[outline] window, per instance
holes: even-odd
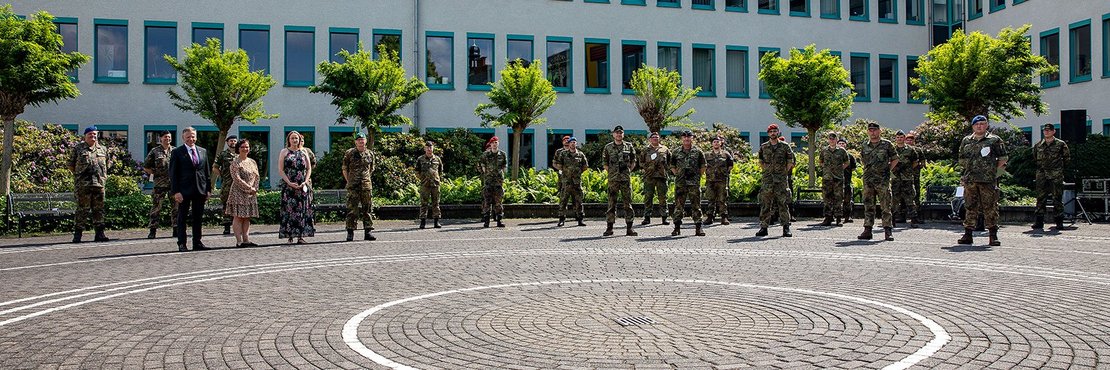
[[[709,10],[715,10],[714,0],[691,0],[692,9]]]
[[[773,53],[778,54],[780,50],[777,48],[759,48],[758,53],[759,58],[756,61],[756,65],[759,66],[764,56],[769,53]],[[768,93],[765,85],[762,79],[759,79],[759,98],[764,99],[770,99],[771,97]]]
[[[895,0],[878,0],[878,15],[880,23],[898,23],[897,16],[897,8]]]
[[[61,35],[63,44],[60,51],[64,53],[70,53],[78,51],[78,27],[76,18],[57,17],[53,20],[57,27],[57,31]],[[66,73],[72,82],[78,82],[78,70],[76,68]]]
[[[440,32],[428,31],[426,34],[426,45],[425,82],[430,89],[445,90],[453,89],[453,33],[449,32]]]
[[[481,34],[469,33],[467,40],[467,90],[489,90],[490,86],[488,84],[493,82],[495,69],[494,63],[495,59],[494,52],[494,36],[491,34]]]
[[[869,81],[870,71],[870,54],[851,53],[850,58],[850,70],[851,82],[853,85],[853,91],[857,94],[854,101],[865,102],[871,102]]]
[[[1069,83],[1076,83],[1090,81],[1092,77],[1092,47],[1090,19],[1074,23],[1069,26]]]
[[[809,6],[810,0],[789,0],[790,11],[790,15],[793,16],[810,17],[810,11]]]
[[[898,56],[894,55],[889,55],[879,54],[879,79],[880,85],[879,89],[880,95],[880,102],[898,103],[900,99],[898,95]]]
[[[743,12],[747,12],[747,0],[725,0],[724,2],[726,11]]]
[[[677,43],[658,42],[658,67],[661,68],[681,73],[681,45]]]
[[[1051,64],[1058,67],[1060,63],[1059,44],[1059,29],[1053,29],[1040,33],[1040,55],[1046,59]],[[1060,82],[1060,76],[1058,72],[1041,76],[1041,85],[1045,88],[1059,86]]]
[[[250,25],[244,24],[239,26],[239,47],[246,52],[249,58],[249,67],[251,71],[262,71],[267,74],[271,73],[269,69],[270,57],[270,30],[268,25]]]
[[[315,71],[314,58],[314,26],[285,26],[285,85],[293,87],[306,87],[314,84]]]
[[[1004,9],[1006,6],[1006,0],[989,0],[990,2],[990,12],[993,13],[1000,10]]]
[[[906,74],[907,80],[906,84],[907,88],[907,101],[910,103],[915,103],[919,104],[923,101],[914,98],[913,95],[920,88],[911,82],[920,78],[920,76],[916,69],[918,65],[918,57],[914,56],[906,56]]]
[[[849,0],[849,19],[855,21],[869,21],[869,7],[868,0]]]
[[[779,5],[779,0],[758,0],[758,13],[763,14],[780,14]]]
[[[526,35],[508,35],[506,45],[506,54],[507,60],[512,61],[521,60],[527,67],[535,58],[533,49],[533,37]]]
[[[968,19],[975,19],[981,17],[983,14],[983,0],[968,0]]]
[[[658,7],[662,7],[677,8],[681,6],[679,0],[658,0],[657,5]]]
[[[638,5],[642,6],[646,5],[646,4],[645,0],[621,0],[621,4],[624,5]]]
[[[193,22],[192,25],[192,43],[203,45],[205,45],[207,39],[212,38],[219,40],[223,46],[224,44],[224,25],[221,23],[215,23]]]
[[[145,150],[142,154],[144,160],[147,153],[148,153],[154,148],[161,145],[160,142],[160,133],[167,131],[171,133],[172,140],[170,144],[171,147],[176,146],[178,136],[177,127],[172,125],[144,125],[144,136]]]
[[[726,46],[726,97],[749,98],[748,81],[749,76],[748,69],[748,48],[741,46]]]
[[[340,140],[349,141],[349,143],[341,143],[349,146],[353,146],[353,139],[356,131],[356,127],[346,126],[328,126],[328,150],[330,151],[345,150],[339,142]]]
[[[609,78],[609,41],[605,39],[585,39],[585,53],[586,93],[610,93]]]
[[[521,135],[521,146],[519,164],[521,168],[534,168],[534,155],[535,151],[534,138],[534,129],[525,129]],[[513,160],[512,154],[515,147],[513,138],[513,129],[508,129],[508,152],[506,153],[508,157],[508,162],[507,167],[510,168]]]
[[[563,149],[562,140],[562,136],[573,136],[573,130],[567,129],[546,129],[547,138],[546,142],[548,158],[548,167],[553,169],[554,159],[554,153],[559,149]]]
[[[244,126],[239,129],[239,138],[251,141],[252,152],[257,152],[259,156],[251,158],[257,161],[260,180],[260,187],[267,187],[270,183],[269,179],[270,137],[269,126]],[[279,146],[275,147],[278,152],[287,145],[285,137],[281,137]],[[198,144],[200,141],[200,134],[198,131]]]
[[[840,19],[840,4],[841,0],[820,0],[821,18],[830,19]]]
[[[714,45],[700,44],[694,44],[692,50],[693,87],[702,89],[697,96],[715,96],[715,49]]]
[[[905,0],[906,24],[917,25],[925,25],[924,10],[924,0]]]
[[[546,43],[547,78],[552,84],[554,88],[557,92],[573,92],[572,83],[571,65],[572,55],[572,39],[568,37],[548,37]]]
[[[358,52],[359,32],[358,28],[341,28],[333,27],[329,29],[329,61],[341,63],[345,62],[345,59],[339,56],[340,51],[345,50],[353,54]]]
[[[144,83],[151,84],[176,84],[176,72],[165,59],[163,55],[177,56],[177,33],[176,22],[145,21],[144,74]]]
[[[1103,70],[1102,74],[1103,78],[1110,78],[1110,12],[1102,16],[1102,50]]]
[[[128,72],[127,20],[94,19],[95,47],[95,72],[94,83],[128,83]]]
[[[376,59],[380,57],[379,52],[379,47],[384,46],[389,51],[397,54],[399,60],[403,60],[401,52],[402,50],[401,43],[402,33],[400,30],[388,29],[373,29],[373,58]]]
[[[622,64],[622,85],[623,93],[628,94],[634,94],[631,85],[632,78],[635,71],[642,67],[646,60],[646,43],[643,41],[626,40],[622,42],[622,50],[621,54]]]
[[[99,139],[101,143],[106,146],[114,146],[122,148],[126,150],[128,147],[128,125],[107,125],[101,124],[97,126],[99,130]]]
[[[1034,143],[1033,140],[1033,128],[1028,126],[1021,128],[1022,133],[1026,143]]]

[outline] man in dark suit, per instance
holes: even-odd
[[[205,203],[210,193],[210,168],[206,150],[196,145],[197,131],[192,127],[186,127],[182,132],[182,137],[185,144],[173,150],[170,155],[169,168],[169,176],[171,180],[171,193],[178,204],[178,218],[177,231],[179,251],[187,251],[186,244],[186,217],[192,209],[188,224],[192,224],[193,250],[208,250],[201,241],[201,228]]]

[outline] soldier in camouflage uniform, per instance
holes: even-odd
[[[483,227],[489,228],[491,218],[495,219],[497,227],[505,227],[502,221],[504,211],[502,203],[504,195],[503,183],[505,170],[507,165],[507,155],[498,148],[499,140],[495,135],[486,144],[486,149],[479,158],[478,169],[482,182],[482,201]]]
[[[783,227],[783,237],[789,237],[793,236],[790,230],[791,218],[789,205],[791,197],[791,192],[789,184],[795,162],[794,154],[789,145],[779,139],[780,131],[777,124],[772,124],[767,127],[769,140],[761,145],[758,153],[758,157],[762,173],[760,197],[761,206],[760,217],[760,228],[756,236],[767,236],[772,214],[776,209]]]
[[[558,175],[558,180],[556,192],[556,196],[561,199],[564,182],[562,171],[560,164],[560,156],[566,151],[569,146],[570,135],[566,135],[561,139],[562,147],[557,149],[554,153],[552,159],[552,166]]]
[[[221,186],[220,191],[221,209],[226,209],[228,197],[230,193],[231,186],[233,181],[230,174],[230,167],[231,163],[237,155],[230,149],[235,146],[238,140],[235,135],[228,135],[225,144],[225,149],[216,156],[212,171],[213,175],[220,179]],[[232,217],[223,213],[223,219],[222,223],[224,227],[223,235],[231,235],[230,227],[232,222]]]
[[[376,159],[373,153],[366,146],[367,141],[365,133],[357,133],[355,140],[355,147],[347,150],[344,155],[342,169],[342,173],[347,184],[347,207],[348,211],[346,221],[347,241],[353,241],[354,231],[357,227],[357,222],[361,218],[364,230],[364,240],[377,240],[372,234],[373,221],[371,217],[372,201],[372,173],[376,164]]]
[[[1036,184],[1037,198],[1034,229],[1043,229],[1046,209],[1046,201],[1051,199],[1054,207],[1054,219],[1057,230],[1064,230],[1063,219],[1062,189],[1064,178],[1064,167],[1071,161],[1070,150],[1066,142],[1055,137],[1056,130],[1052,124],[1044,124],[1042,132],[1044,138],[1034,146],[1035,161],[1037,165],[1036,178]]]
[[[910,220],[911,226],[922,224],[920,208],[921,204],[921,173],[927,162],[925,155],[925,151],[922,147],[915,145],[916,134],[913,130],[906,134],[906,145],[914,149],[917,156],[916,164],[912,167],[913,177],[913,188],[918,190],[918,194],[913,200],[913,212],[917,217]]]
[[[900,130],[895,135],[895,147],[899,161],[897,166],[893,169],[891,182],[892,192],[892,211],[895,216],[895,223],[904,222],[909,219],[911,228],[916,228],[917,215],[914,206],[914,199],[918,198],[918,190],[914,184],[914,169],[917,165],[919,160],[917,150],[906,144],[906,134]]]
[[[822,191],[824,203],[824,219],[820,226],[831,226],[835,217],[836,226],[841,224],[842,207],[844,200],[844,175],[850,161],[849,156],[845,150],[837,145],[838,135],[835,131],[827,133],[828,145],[821,149],[819,159],[822,172]]]
[[[626,235],[631,236],[639,235],[633,229],[634,212],[631,203],[631,183],[630,178],[631,172],[636,168],[638,160],[636,151],[632,144],[624,141],[624,131],[622,126],[618,125],[612,131],[613,142],[606,144],[602,152],[602,159],[604,168],[607,173],[608,194],[607,227],[603,235],[608,236],[612,235],[617,211],[617,202],[619,201],[624,212],[624,217],[626,221]]]
[[[443,165],[442,160],[438,156],[434,154],[434,142],[430,141],[426,141],[424,148],[425,153],[417,158],[416,163],[416,170],[420,183],[420,209],[419,213],[420,221],[420,228],[424,229],[426,225],[426,220],[430,210],[434,228],[441,228],[439,221],[441,216],[440,203],[440,182],[443,171]]]
[[[695,236],[704,236],[701,219],[701,202],[700,185],[702,176],[706,173],[707,167],[706,157],[702,151],[693,145],[693,133],[688,130],[681,132],[682,140],[682,147],[670,153],[670,167],[675,177],[675,200],[672,217],[674,224],[674,229],[670,235],[677,236],[681,233],[680,229],[684,213],[686,199],[690,199],[691,213],[691,218],[695,224]]]
[[[69,170],[74,174],[75,186],[75,194],[77,202],[73,243],[80,243],[83,231],[89,226],[91,217],[91,223],[95,230],[95,241],[101,242],[110,240],[104,235],[105,191],[105,186],[109,164],[108,149],[98,143],[98,131],[96,126],[89,126],[83,132],[84,140],[76,145],[68,163]]]
[[[984,223],[989,232],[989,246],[1001,246],[997,236],[998,222],[998,175],[1004,168],[1008,160],[1008,154],[1001,138],[988,132],[989,124],[985,116],[980,115],[974,117],[971,122],[973,132],[962,139],[959,151],[959,162],[962,169],[961,182],[965,190],[964,195],[966,214],[964,220],[965,234],[958,240],[958,244],[973,244],[972,233],[980,213],[984,216]]]
[[[852,217],[854,205],[854,199],[853,182],[854,172],[858,165],[858,160],[856,156],[847,152],[847,142],[845,138],[839,138],[837,142],[837,147],[845,150],[848,157],[848,163],[844,170],[843,180],[844,190],[844,194],[842,207],[843,217],[843,223],[853,223]]]
[[[583,152],[577,150],[577,139],[572,137],[568,139],[568,148],[557,157],[562,174],[561,178],[563,182],[560,201],[560,217],[558,222],[558,226],[563,226],[568,215],[572,212],[577,222],[577,226],[586,226],[583,221],[584,215],[584,210],[582,205],[583,193],[581,182],[582,173],[588,168],[587,158]],[[568,202],[572,204],[571,208],[567,208]]]
[[[150,230],[147,239],[155,239],[160,220],[163,204],[168,203],[172,204],[171,224],[176,232],[177,216],[177,203],[172,200],[170,189],[170,180],[168,172],[170,153],[172,149],[171,144],[173,139],[171,131],[163,131],[158,136],[159,144],[150,151],[144,161],[143,170],[152,178],[154,185],[152,196],[153,207],[149,214],[148,226]]]
[[[864,169],[863,179],[864,231],[857,239],[862,240],[871,240],[873,236],[872,229],[874,225],[876,216],[876,200],[878,202],[882,212],[882,224],[886,241],[894,241],[892,233],[893,224],[892,215],[890,182],[892,169],[899,163],[898,154],[894,145],[888,140],[881,138],[881,128],[876,122],[870,122],[867,126],[868,141],[863,144],[861,150],[861,159]]]
[[[720,136],[716,136],[712,143],[712,150],[704,155],[706,163],[706,195],[708,207],[704,224],[712,224],[716,215],[719,213],[722,225],[730,225],[728,210],[728,190],[729,176],[735,164],[735,160],[732,154],[723,148],[725,140]]]
[[[644,196],[645,208],[644,219],[640,225],[650,225],[652,213],[658,214],[662,220],[662,225],[669,225],[667,218],[668,207],[667,202],[667,193],[668,189],[667,178],[667,170],[670,152],[668,148],[660,143],[660,136],[658,132],[651,132],[649,136],[649,144],[641,151],[639,161],[642,165],[643,187],[642,191]]]

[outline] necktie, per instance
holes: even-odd
[[[199,159],[197,154],[195,148],[190,148],[190,152],[194,166],[199,165]]]

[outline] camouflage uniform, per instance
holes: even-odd
[[[844,202],[845,190],[845,166],[850,160],[849,156],[845,150],[838,147],[830,147],[826,146],[821,149],[820,154],[820,162],[822,170],[822,182],[824,206],[824,216],[827,218],[840,218],[842,214],[842,207]]]
[[[966,216],[964,220],[964,228],[974,228],[980,213],[984,218],[984,225],[989,229],[998,227],[998,206],[999,194],[997,185],[998,161],[1006,159],[1008,154],[1001,138],[988,132],[981,138],[976,138],[972,134],[963,138],[960,145],[959,160],[963,172],[961,178],[965,191],[965,199]]]
[[[843,216],[846,222],[850,222],[852,216],[854,205],[854,201],[853,178],[854,172],[858,165],[859,161],[856,156],[849,153],[847,153],[849,166],[844,169],[843,181],[844,191],[843,203],[842,208]]]
[[[503,186],[504,174],[507,164],[507,158],[506,153],[500,150],[494,151],[484,151],[479,160],[478,168],[482,182],[482,213],[484,218],[495,218],[500,220],[504,213],[502,204],[504,195],[504,190]]]
[[[104,227],[105,199],[105,184],[107,179],[108,161],[108,149],[102,145],[89,146],[86,142],[80,142],[75,147],[69,161],[69,165],[74,168],[75,192],[77,204],[75,219],[75,230],[83,230],[88,229],[90,216],[92,226],[99,229]]]
[[[1065,141],[1056,138],[1050,143],[1043,139],[1034,146],[1034,153],[1037,166],[1036,177],[1036,189],[1037,193],[1036,214],[1042,218],[1046,210],[1046,200],[1052,199],[1055,219],[1063,216],[1062,193],[1062,188],[1064,177],[1063,168],[1071,161],[1070,150]]]
[[[761,182],[760,200],[761,204],[760,219],[760,227],[764,229],[771,223],[772,213],[778,211],[780,223],[787,228],[790,224],[789,204],[791,199],[791,191],[789,185],[791,174],[791,169],[795,162],[794,154],[789,145],[782,142],[769,141],[761,145],[758,153],[758,157],[763,170]]]
[[[215,165],[218,169],[221,186],[219,195],[222,209],[226,209],[228,199],[233,181],[231,174],[230,166],[236,155],[230,148],[226,148],[218,154],[215,159]],[[230,215],[225,214],[221,212],[223,219],[222,224],[226,226],[231,224],[232,220]]]
[[[441,217],[440,202],[440,187],[441,175],[443,172],[443,164],[441,158],[433,154],[432,156],[420,155],[416,161],[416,170],[420,183],[420,188],[419,192],[420,200],[420,205],[419,218],[424,219],[428,217],[429,209],[433,219],[438,219]]]
[[[735,162],[733,155],[725,149],[713,150],[704,155],[706,164],[706,196],[708,203],[708,208],[705,213],[707,213],[707,220],[719,215],[722,221],[727,220],[729,216],[728,211],[728,190],[729,176],[734,166]]]
[[[347,230],[353,230],[357,228],[358,221],[361,217],[364,229],[368,231],[373,227],[373,221],[371,216],[372,202],[372,186],[371,177],[376,164],[375,155],[368,149],[360,152],[356,147],[346,150],[343,160],[343,169],[347,175],[347,196],[346,205],[348,210],[345,225]]]
[[[617,203],[619,198],[626,222],[631,223],[634,217],[634,212],[632,206],[630,173],[637,163],[636,151],[630,142],[625,141],[619,146],[614,142],[607,143],[602,152],[602,159],[607,167],[608,199],[608,207],[606,213],[607,223],[615,223],[617,210]]]
[[[670,166],[678,172],[675,178],[675,201],[672,216],[677,229],[684,215],[685,203],[688,197],[690,202],[691,212],[691,219],[700,224],[702,215],[700,187],[702,175],[707,170],[707,162],[706,155],[699,149],[693,146],[688,150],[680,148],[670,153]]]
[[[583,192],[581,182],[582,173],[587,169],[588,165],[587,158],[583,152],[577,150],[573,151],[567,150],[557,157],[562,173],[561,177],[562,181],[562,189],[560,201],[560,213],[562,217],[574,217],[580,219],[584,216],[584,210],[582,205],[583,197]],[[572,208],[567,208],[568,201],[572,204]]]
[[[170,193],[170,179],[168,175],[168,170],[170,154],[172,147],[165,149],[159,145],[152,149],[148,154],[144,162],[143,167],[150,170],[152,174],[154,185],[152,196],[153,207],[149,214],[148,228],[153,229],[158,228],[164,202],[168,202],[172,205],[171,220],[171,225],[176,227],[177,221],[177,204]]]
[[[862,145],[861,154],[861,160],[864,168],[863,183],[864,227],[869,228],[874,227],[876,215],[876,200],[882,210],[881,220],[883,228],[889,228],[893,226],[891,202],[891,190],[890,185],[891,175],[890,162],[898,158],[898,154],[892,142],[885,139],[880,139],[877,143],[866,142]]]
[[[912,168],[913,178],[913,186],[917,193],[913,200],[913,213],[919,217],[921,216],[920,210],[922,194],[921,193],[921,173],[926,164],[925,151],[921,146],[911,146],[914,150],[917,156],[917,165]]]
[[[645,219],[654,213],[665,219],[668,211],[667,200],[668,185],[667,181],[670,150],[664,145],[660,144],[658,147],[646,146],[640,154],[640,162],[642,166],[643,186],[642,190],[645,204]]]
[[[918,198],[918,190],[914,184],[915,173],[914,168],[915,164],[918,160],[918,151],[912,147],[905,144],[900,147],[896,146],[896,150],[899,162],[894,169],[891,177],[892,197],[892,213],[900,216],[900,218],[917,219],[917,214],[914,205],[914,199]]]
[[[552,163],[556,168],[556,172],[558,176],[557,181],[556,196],[560,198],[562,197],[562,191],[564,183],[564,179],[563,172],[560,166],[561,155],[568,150],[564,147],[562,147],[557,149],[554,153]]]

